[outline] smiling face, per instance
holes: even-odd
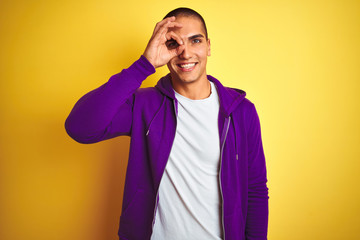
[[[206,70],[207,58],[210,54],[210,39],[206,40],[205,30],[204,29],[201,21],[194,17],[186,17],[178,16],[175,21],[180,23],[184,26],[180,28],[172,28],[168,31],[172,31],[179,36],[182,40],[184,44],[185,48],[181,54],[173,58],[169,61],[167,65],[169,69],[171,75],[172,81],[176,81],[177,83],[182,84],[191,83],[197,81],[203,81],[207,80]],[[171,40],[167,42],[167,48],[175,48],[179,45],[174,41]]]

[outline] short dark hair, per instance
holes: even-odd
[[[199,13],[192,9],[188,8],[181,7],[173,10],[168,13],[163,19],[174,16],[176,17],[178,16],[189,17],[193,17],[197,18],[202,22],[206,37],[206,39],[208,39],[208,35],[206,26],[205,22],[203,18]]]

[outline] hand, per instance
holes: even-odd
[[[168,32],[169,28],[178,27],[182,27],[182,24],[175,22],[175,17],[174,16],[165,19],[157,23],[152,36],[143,54],[154,67],[157,68],[162,66],[168,63],[172,58],[181,54],[185,47],[180,37],[172,31]],[[178,46],[169,48],[166,44],[167,40],[168,41],[172,39],[175,40]]]

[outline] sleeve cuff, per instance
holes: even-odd
[[[138,60],[137,60],[128,68],[125,71],[134,78],[140,83],[145,80],[145,79],[156,71],[153,65],[142,55],[141,56]]]
[[[137,74],[138,78],[141,82],[147,78],[147,77],[156,72],[155,68],[154,67],[147,59],[147,58],[142,55],[141,56],[136,62],[135,60],[134,64],[129,68],[134,68],[134,69]]]

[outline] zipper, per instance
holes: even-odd
[[[159,185],[156,196],[156,204],[155,204],[153,217],[152,224],[152,232],[153,234],[154,223],[155,225],[156,214],[158,206],[159,198],[159,194],[160,184],[164,174],[165,173],[163,172],[161,177]],[[175,121],[177,118],[177,112],[176,108],[175,99],[173,101],[174,105],[175,117],[176,115]],[[167,161],[164,169],[165,172],[166,167],[168,163],[168,159]],[[175,134],[174,137],[175,139]],[[176,132],[175,133],[176,135]],[[174,139],[173,140],[174,142]],[[171,150],[170,151],[171,153]],[[169,154],[170,156],[170,153]]]
[[[222,160],[223,155],[223,151],[225,143],[227,136],[228,131],[231,120],[231,116],[230,116],[226,119],[228,120],[225,135],[222,144],[221,148],[220,159],[219,181],[220,185],[220,189],[222,200],[222,220],[223,236],[223,240],[225,240],[225,234],[224,217],[224,201],[222,188],[221,179]]]
[[[165,101],[165,97],[164,97],[160,107],[159,108],[155,115],[151,120],[149,125],[147,129],[146,136],[150,135],[149,134],[150,129],[153,122],[157,116],[161,109]]]

